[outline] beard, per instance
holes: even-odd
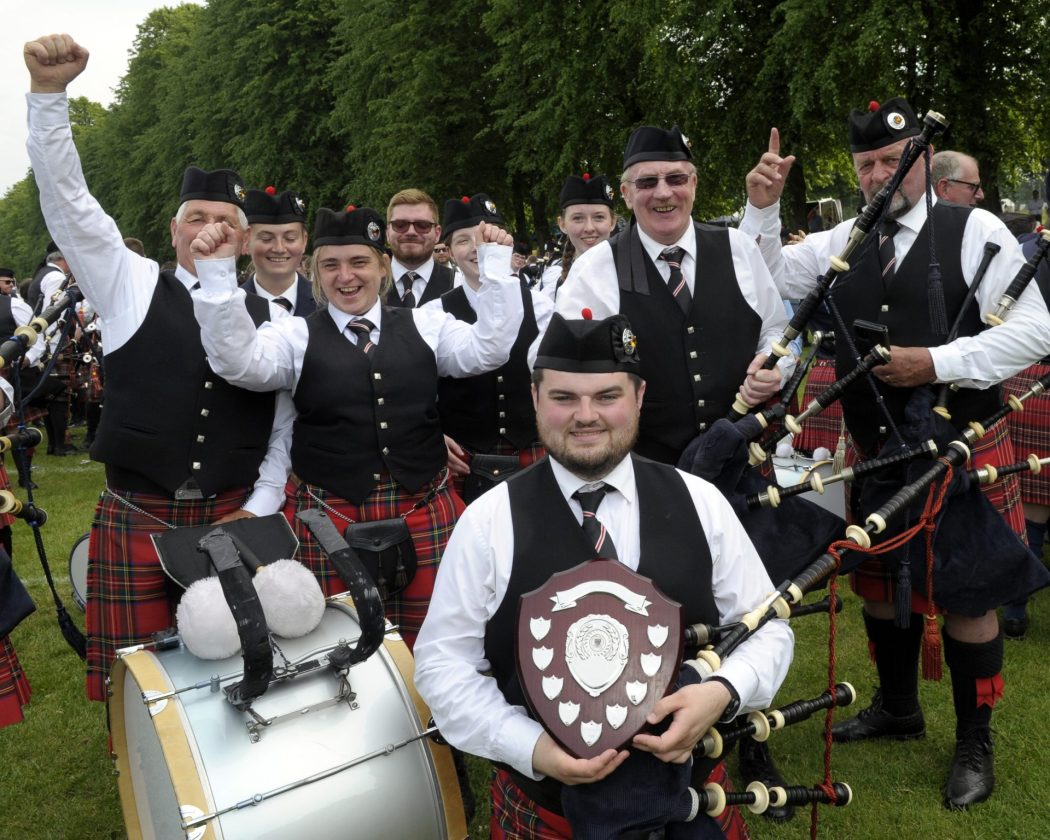
[[[607,428],[608,436],[603,445],[586,447],[574,445],[572,433],[576,431],[605,428],[599,423],[586,425],[577,424],[563,430],[554,430],[543,422],[542,418],[537,415],[537,426],[540,440],[551,457],[576,476],[588,482],[598,481],[610,473],[632,450],[638,438],[638,420],[636,415],[629,424],[613,429]]]

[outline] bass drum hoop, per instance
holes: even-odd
[[[175,688],[159,660],[150,649],[131,648],[114,661],[109,680],[108,712],[120,801],[129,840],[147,840],[141,824],[129,752],[124,700],[129,672],[142,693],[165,693]],[[157,703],[149,710],[173,789],[175,800],[203,813],[211,813],[216,809],[207,780],[207,770],[200,755],[181,701],[175,697]],[[445,836],[451,840],[467,840],[468,829],[457,775],[450,748],[424,737],[434,791],[444,815]],[[414,659],[399,635],[387,634],[381,649],[373,655],[385,657],[387,666],[402,677],[396,687],[407,709],[413,709],[418,732],[426,729],[431,718],[429,708],[414,687]],[[220,818],[215,818],[189,832],[186,840],[223,840]],[[328,599],[328,606],[345,611],[358,621],[358,615],[348,594]]]
[[[68,572],[73,598],[82,611],[86,609],[87,586],[87,570],[90,533],[85,533],[76,540],[71,549],[68,565]],[[82,554],[82,563],[78,561]]]

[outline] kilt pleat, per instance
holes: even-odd
[[[811,455],[816,448],[824,447],[834,453],[839,439],[843,417],[840,401],[835,401],[817,415],[805,421],[802,425],[802,432],[792,440],[793,449]],[[797,409],[793,413],[797,415],[814,399],[836,381],[835,370],[835,359],[821,359],[815,361],[808,373]]]
[[[1022,412],[1011,412],[1007,418],[1017,460],[1023,460],[1033,453],[1040,459],[1050,457],[1050,393],[1027,398]],[[1031,504],[1050,506],[1050,467],[1037,475],[1027,471],[1019,475],[1020,490],[1022,501]],[[1004,392],[1017,396],[1028,390],[1035,380],[1050,373],[1050,364],[1035,364],[1003,382]]]
[[[149,641],[152,633],[175,626],[175,609],[183,591],[163,571],[150,537],[168,530],[164,525],[132,509],[108,492],[103,492],[97,505],[89,542],[86,615],[87,645],[87,695],[92,700],[106,701],[107,695],[105,682],[117,649]],[[117,491],[126,499],[149,514],[176,527],[203,526],[239,509],[247,497],[247,491],[239,488],[205,500],[175,500],[159,495]]]
[[[22,708],[30,701],[31,691],[30,685],[22,669],[9,636],[0,637],[0,728],[20,722],[24,719]]]
[[[297,559],[315,574],[326,596],[345,592],[346,586],[312,535],[294,515],[301,510],[325,507],[317,502],[317,498],[330,508],[327,514],[339,532],[343,534],[349,522],[370,522],[402,516],[442,482],[438,479],[415,494],[407,492],[385,472],[371,494],[360,504],[355,504],[314,485],[290,481],[287,486],[284,512],[300,543]],[[417,572],[407,587],[383,600],[387,620],[397,626],[407,645],[412,648],[430,603],[439,561],[464,506],[461,499],[449,485],[437,490],[430,502],[408,514],[406,521],[417,557]]]

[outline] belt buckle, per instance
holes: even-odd
[[[186,500],[201,500],[204,498],[201,490],[195,479],[189,478],[175,490],[174,498],[181,501]]]

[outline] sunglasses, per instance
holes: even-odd
[[[627,182],[633,184],[637,190],[651,190],[656,188],[661,179],[670,187],[681,187],[688,183],[691,177],[690,173],[675,172],[662,176],[644,176]]]
[[[447,253],[449,249],[447,247],[443,246],[438,246],[434,248],[434,252],[437,253]]]
[[[416,232],[420,234],[428,234],[437,226],[434,222],[426,220],[395,220],[388,222],[388,226],[398,233],[406,233],[410,227],[414,227]]]

